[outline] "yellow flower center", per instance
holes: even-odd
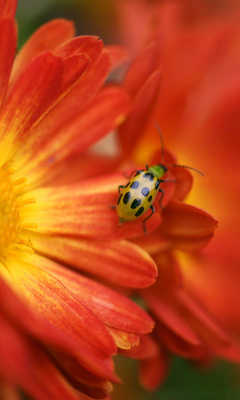
[[[13,173],[6,167],[2,167],[0,170],[0,260],[4,260],[8,254],[20,249],[23,249],[28,251],[32,251],[30,242],[20,238],[21,230],[28,227],[33,228],[37,228],[37,224],[24,224],[21,217],[21,211],[23,206],[35,202],[35,199],[29,199],[22,201],[18,194],[18,190],[27,180],[25,177],[14,181],[9,176]]]

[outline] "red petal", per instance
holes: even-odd
[[[129,54],[126,48],[114,45],[109,45],[105,47],[105,49],[110,57],[111,65],[111,69],[114,69],[120,65],[124,62],[125,62],[129,55]]]
[[[43,268],[53,276],[59,279],[64,286],[69,289],[76,299],[88,309],[92,311],[105,325],[124,331],[132,333],[141,334],[146,333],[151,331],[153,327],[153,321],[144,310],[129,299],[119,294],[111,289],[59,265],[34,253],[31,257],[31,261]],[[89,327],[91,327],[91,318],[89,318]]]
[[[52,174],[56,173],[61,168],[62,160],[69,159],[73,156],[82,152],[115,128],[121,119],[126,113],[128,108],[129,100],[126,94],[121,88],[115,87],[109,87],[104,89],[95,97],[94,101],[85,108],[83,112],[79,112],[77,117],[70,122],[59,129],[52,138],[49,138],[47,142],[37,141],[38,148],[30,147],[32,162],[28,162],[25,167],[21,172],[24,176],[28,176],[29,184],[35,181],[38,183],[50,178]],[[24,153],[22,148],[21,153]]]
[[[11,76],[11,84],[12,84],[30,61],[39,54],[46,51],[52,51],[56,49],[60,45],[71,38],[74,34],[74,27],[72,22],[62,19],[55,19],[45,24],[36,30],[31,36],[21,49],[15,60]]]
[[[140,373],[140,380],[143,386],[148,390],[155,390],[164,380],[167,374],[168,370],[168,363],[169,365],[168,359],[166,354],[162,353],[159,354],[159,355],[153,358],[148,359],[141,361],[139,375]]]
[[[136,96],[139,90],[145,83],[150,76],[154,71],[159,68],[159,64],[156,59],[156,45],[157,43],[153,41],[143,48],[138,56],[134,60],[128,70],[124,80],[124,85],[127,89],[132,97]]]
[[[15,55],[16,49],[17,34],[15,25],[13,20],[8,19],[0,20],[0,30],[1,34],[0,49],[0,61],[1,59],[0,68],[0,109],[4,99],[8,84],[10,74]]]
[[[70,291],[48,273],[34,265],[22,260],[11,258],[8,263],[9,270],[13,272],[14,281],[18,286],[18,288],[36,310],[60,330],[68,336],[81,348],[83,358],[81,363],[94,373],[98,374],[103,378],[109,374],[113,376],[112,371],[111,356],[116,350],[114,343],[107,331],[103,323],[89,310],[77,301],[72,295]],[[37,263],[35,257],[28,261]]]
[[[61,77],[63,68],[61,60],[49,53],[45,53],[34,60],[21,75],[14,86],[13,90],[6,103],[1,116],[1,130],[0,134],[2,143],[1,146],[1,154],[4,154],[4,160],[6,160],[13,149],[9,146],[19,146],[26,136],[30,128],[40,119],[55,97]]]
[[[4,18],[14,18],[17,6],[17,0],[0,0],[0,4],[1,16],[2,20]]]
[[[167,326],[168,329],[173,332],[176,336],[180,338],[186,342],[190,345],[196,347],[201,347],[202,345],[201,341],[194,331],[186,318],[182,312],[176,309],[172,303],[165,300],[163,296],[157,297],[149,290],[143,294],[147,301],[150,307],[154,314],[161,323]]]
[[[206,355],[206,349],[203,343],[199,341],[199,344],[195,343],[191,343],[182,336],[180,336],[173,331],[169,329],[165,326],[160,324],[157,324],[155,331],[158,337],[161,344],[171,352],[185,358],[196,359],[200,359]]]
[[[114,340],[119,349],[129,349],[134,346],[138,345],[139,341],[139,335],[127,332],[122,331],[118,329],[112,327],[108,327],[108,329]]]
[[[229,335],[225,331],[217,322],[214,316],[212,316],[208,311],[194,296],[183,291],[181,291],[177,294],[177,298],[182,306],[186,308],[187,312],[192,316],[191,320],[191,324],[202,338],[208,342],[206,343],[211,343],[211,341],[213,345],[227,346],[230,344],[230,340]]]
[[[37,198],[37,203],[23,209],[23,218],[25,223],[34,221],[38,226],[38,232],[43,233],[60,235],[79,236],[85,236],[99,239],[112,240],[116,238],[134,237],[144,233],[142,218],[132,222],[127,222],[120,227],[118,224],[118,217],[116,211],[110,207],[117,202],[117,191],[89,193],[89,189],[86,184],[85,195],[83,185],[78,185],[52,188],[38,189],[27,194],[28,198]],[[149,232],[154,229],[159,225],[161,218],[156,211],[147,223],[147,231]],[[116,181],[116,187],[118,186]]]
[[[163,213],[163,222],[161,225],[161,231],[163,235],[174,243],[174,246],[184,250],[192,250],[194,241],[194,248],[198,249],[209,241],[212,236],[214,231],[217,227],[217,221],[208,213],[196,207],[177,201],[171,201],[167,206]]]
[[[158,357],[159,351],[159,347],[155,340],[149,335],[141,335],[139,345],[138,345],[134,347],[129,350],[120,350],[118,354],[125,355],[134,359],[141,360]]]
[[[176,182],[174,186],[174,192],[172,198],[178,200],[183,200],[189,192],[191,190],[193,182],[193,178],[191,174],[187,169],[180,167],[174,167],[176,168],[171,168],[171,172]]]
[[[123,148],[124,154],[126,155],[136,147],[136,143],[138,142],[139,138],[146,127],[151,118],[154,111],[159,92],[161,73],[158,69],[148,78],[137,94],[134,100],[131,112],[128,118],[122,125],[119,131],[120,138]]]
[[[11,85],[32,59],[41,53],[54,50],[63,43],[74,35],[74,27],[72,22],[62,19],[55,19],[45,24],[36,30],[31,36],[21,49],[15,60],[11,76]]]
[[[99,377],[103,377],[100,379],[110,379],[115,382],[119,382],[115,375],[113,375],[112,369],[112,365],[109,365],[109,361],[103,365],[95,355],[91,352],[86,351],[74,338],[52,324],[35,310],[30,309],[30,304],[25,304],[14,294],[4,282],[0,278],[0,284],[1,310],[3,313],[11,322],[15,326],[21,331],[25,331],[34,338],[34,342],[40,342],[53,354],[55,358],[62,360],[63,364],[74,365],[74,371],[81,370],[80,378],[83,374],[84,370],[84,380],[86,377],[86,369],[81,365],[88,365],[88,371],[88,375],[92,376],[89,370],[100,376],[95,376],[95,381],[99,380]]]
[[[33,232],[27,237],[33,242],[33,248],[39,252],[57,260],[71,265],[80,270],[92,273],[115,284],[133,288],[138,288],[147,287],[155,281],[157,274],[157,270],[155,264],[146,252],[139,247],[126,241],[99,241],[81,238],[77,240],[58,237],[52,237],[35,234]]]
[[[17,170],[26,162],[34,164],[35,155],[39,150],[39,144],[42,148],[42,143],[48,143],[50,137],[51,137],[67,123],[77,117],[81,111],[97,92],[102,84],[109,70],[109,58],[106,53],[101,54],[102,48],[101,42],[95,41],[90,47],[88,52],[86,54],[89,60],[89,65],[85,74],[65,97],[52,109],[48,113],[33,130],[30,138],[24,146],[23,145],[17,156]],[[90,58],[90,53],[92,46],[99,56],[95,61],[96,55],[93,51],[93,59]],[[84,41],[82,45],[84,48]]]
[[[42,400],[46,400],[46,398],[55,398],[65,400],[71,400],[84,399],[84,397],[78,397],[53,364],[52,361],[40,347],[25,333],[20,330],[16,330],[16,326],[8,324],[0,317],[1,336],[0,347],[1,356],[0,371],[1,378],[19,387],[32,397]]]

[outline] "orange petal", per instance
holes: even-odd
[[[154,358],[158,356],[159,352],[159,347],[156,341],[149,335],[140,335],[140,338],[139,345],[135,346],[129,350],[120,350],[118,354],[125,355],[134,359],[141,360],[142,360],[150,358]]]
[[[11,257],[8,261],[8,270],[12,271],[13,281],[16,288],[21,293],[23,298],[27,298],[31,305],[42,315],[66,335],[74,341],[76,346],[81,348],[82,364],[93,372],[102,377],[110,376],[114,379],[112,369],[111,356],[116,350],[114,342],[101,321],[89,310],[75,299],[69,290],[65,287],[56,279],[42,269],[31,263],[31,256],[29,262]]]
[[[116,190],[105,193],[103,192],[89,193],[86,184],[84,193],[84,186],[79,185],[41,189],[37,189],[23,196],[23,200],[27,195],[27,198],[36,198],[37,202],[28,207],[24,207],[23,212],[24,223],[33,222],[38,225],[38,232],[47,234],[79,236],[84,236],[101,239],[112,240],[116,238],[133,237],[144,233],[142,218],[132,222],[127,222],[120,226],[118,224],[118,218],[116,210],[110,209],[112,205],[116,204],[118,194]],[[156,211],[147,223],[147,231],[149,232],[154,229],[159,225],[161,218]],[[94,190],[98,191],[96,185]]]
[[[107,326],[108,330],[112,336],[118,348],[123,349],[129,349],[134,346],[137,346],[139,342],[139,335],[132,333],[131,333],[124,331],[111,327]]]
[[[8,382],[12,382],[32,397],[41,399],[52,398],[71,400],[84,399],[84,397],[78,397],[74,391],[56,368],[52,361],[34,340],[29,337],[27,333],[17,330],[13,324],[8,324],[0,315],[1,342],[0,347],[1,356],[0,371],[1,378]]]
[[[7,159],[9,155],[13,152],[13,147],[18,146],[22,143],[32,125],[36,123],[49,106],[55,97],[58,89],[57,87],[60,83],[63,68],[61,60],[49,53],[45,53],[34,60],[20,76],[15,85],[12,92],[7,101],[2,111],[1,120],[1,129],[0,133],[1,141],[1,146],[0,151],[4,158],[3,161]]]
[[[208,343],[215,345],[226,346],[230,345],[230,339],[229,335],[225,331],[217,322],[215,317],[211,315],[207,309],[190,293],[184,291],[180,291],[177,294],[177,300],[187,311],[192,316],[191,320],[191,324],[201,337]]]
[[[10,74],[15,55],[16,50],[16,46],[17,36],[16,29],[14,21],[8,19],[0,20],[1,41],[0,42],[0,58],[1,62],[0,67],[0,109],[4,99],[8,84],[8,81]]]
[[[126,113],[128,109],[129,101],[128,97],[123,89],[116,87],[109,87],[104,89],[97,95],[92,103],[81,112],[79,112],[77,117],[73,119],[66,125],[58,129],[54,136],[46,142],[38,141],[38,148],[31,148],[32,156],[32,162],[28,162],[21,172],[22,176],[28,176],[29,186],[33,182],[37,181],[38,183],[50,178],[52,174],[57,173],[62,166],[62,162],[66,159],[71,159],[71,157],[82,152],[114,129],[115,129],[121,119]],[[22,148],[21,153],[24,153]]]
[[[129,54],[126,48],[119,46],[113,45],[109,45],[105,47],[105,49],[110,57],[111,65],[111,69],[115,69],[116,68],[120,65],[126,61],[129,56]]]
[[[167,327],[163,325],[158,323],[155,328],[155,332],[160,342],[168,351],[177,355],[181,357],[193,359],[200,359],[205,358],[207,353],[207,349],[201,341],[199,341],[199,344],[195,343],[191,343],[182,336],[180,336],[173,331]]]
[[[151,290],[149,290],[143,294],[149,305],[154,314],[157,318],[163,324],[178,337],[185,342],[187,342],[189,345],[197,348],[202,347],[202,342],[192,328],[188,321],[187,322],[183,314],[184,313],[179,312],[174,305],[167,301],[162,297],[158,297],[151,292]]]
[[[39,150],[43,151],[43,143],[48,143],[49,139],[59,130],[61,131],[64,125],[78,116],[81,111],[92,98],[93,98],[107,76],[110,66],[109,58],[107,54],[102,52],[102,43],[95,40],[94,44],[90,42],[90,47],[87,53],[89,64],[86,72],[84,75],[64,98],[52,109],[48,112],[37,126],[33,129],[32,134],[28,141],[22,147],[18,154],[16,155],[17,159],[15,163],[18,170],[26,163],[35,165],[34,161],[35,157]],[[84,48],[84,41],[82,44],[83,51],[87,51]],[[91,59],[89,52],[93,53]],[[96,53],[98,57],[96,61]]]
[[[210,240],[217,226],[217,221],[208,213],[199,208],[177,201],[171,201],[167,206],[163,213],[163,222],[161,225],[161,233],[168,239],[172,241],[175,247],[184,250],[200,249],[204,245]]]
[[[80,181],[99,176],[108,174],[110,170],[111,171],[115,171],[119,166],[120,162],[120,158],[114,155],[109,156],[102,154],[98,154],[87,152],[81,153],[81,158],[78,154],[73,154],[70,159],[67,158],[61,162],[56,170],[55,169],[56,174],[53,173],[51,179],[49,178],[48,186],[62,186],[68,184],[74,184]]]
[[[0,0],[0,4],[1,16],[2,20],[4,18],[14,18],[17,6],[17,0]]]
[[[156,47],[157,43],[155,40],[144,46],[139,54],[134,60],[130,66],[128,70],[124,79],[124,85],[130,93],[132,97],[136,96],[139,90],[145,83],[152,73],[159,68],[159,64],[156,59]]]
[[[138,141],[151,118],[154,111],[159,92],[161,74],[162,73],[158,70],[153,73],[149,77],[140,89],[137,94],[134,100],[130,115],[127,119],[122,125],[119,131],[119,135],[123,149],[125,155],[134,150]]]
[[[180,167],[176,167],[170,169],[173,176],[176,182],[175,183],[174,188],[173,199],[179,200],[183,200],[192,188],[193,180],[192,174],[185,168]]]
[[[149,255],[139,247],[127,241],[100,241],[81,238],[77,240],[58,237],[54,237],[36,234],[33,232],[27,234],[26,238],[31,240],[34,249],[43,254],[59,261],[75,267],[76,269],[91,273],[115,284],[133,288],[140,288],[149,286],[155,281],[157,274],[157,269],[155,264]]]
[[[1,310],[14,327],[15,325],[19,331],[25,331],[33,338],[34,342],[41,342],[61,365],[64,369],[71,369],[71,376],[75,377],[79,372],[78,379],[87,384],[95,382],[97,388],[104,380],[109,379],[114,382],[119,383],[119,379],[112,373],[113,365],[111,360],[101,362],[97,356],[85,349],[71,336],[66,332],[51,323],[35,310],[30,309],[30,303],[23,303],[22,299],[16,296],[5,283],[1,278],[0,281],[0,298]],[[83,365],[89,366],[87,370]]]
[[[38,255],[36,253],[30,256],[29,260],[36,265],[41,265],[41,267],[55,278],[59,278],[61,282],[79,302],[94,313],[105,325],[124,331],[132,333],[141,334],[146,333],[151,331],[153,327],[153,321],[145,311],[129,299],[119,294],[113,290],[83,276],[48,259]],[[89,326],[91,326],[91,322],[89,317]]]
[[[11,75],[11,85],[24,69],[29,62],[35,57],[39,54],[46,51],[52,51],[67,40],[74,36],[74,27],[73,22],[62,19],[55,19],[45,24],[36,30],[31,36],[21,49],[15,60],[13,68]]]
[[[167,355],[163,352],[157,356],[153,358],[148,359],[141,361],[140,366],[139,374],[140,376],[140,380],[143,386],[148,390],[155,390],[163,382],[166,377],[168,370],[168,368],[169,364]]]

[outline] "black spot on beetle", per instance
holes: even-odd
[[[144,207],[140,207],[140,208],[135,214],[136,217],[140,216],[143,212],[144,211]]]
[[[135,189],[137,189],[139,186],[139,182],[137,181],[136,181],[132,182],[132,183],[130,187],[130,188]]]
[[[143,195],[143,196],[147,197],[148,196],[150,191],[147,187],[143,187],[143,190],[142,188],[141,192]]]
[[[138,207],[141,203],[141,199],[134,199],[131,205],[131,208],[134,209]]]
[[[152,200],[152,196],[153,195],[149,196],[148,201],[149,202],[153,201]]]
[[[119,204],[121,200],[123,194],[121,193],[118,199],[117,204]]]
[[[147,172],[143,174],[143,175],[144,178],[148,178],[150,180],[148,181],[153,181],[154,177],[154,176],[151,172]]]
[[[129,192],[125,193],[125,194],[123,198],[123,203],[126,204],[128,203],[131,198],[131,196],[130,192]]]
[[[160,181],[158,179],[155,186],[155,189],[158,189],[160,184]]]

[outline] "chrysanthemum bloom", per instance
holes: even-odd
[[[156,278],[156,266],[150,256],[138,246],[119,238],[124,236],[118,229],[109,206],[115,199],[118,186],[115,182],[115,193],[108,194],[108,187],[117,177],[96,178],[82,183],[76,181],[76,170],[81,178],[108,168],[109,164],[84,153],[90,145],[116,127],[121,122],[129,108],[129,99],[124,88],[112,86],[101,88],[110,69],[122,58],[122,51],[114,47],[105,50],[97,37],[73,37],[74,31],[72,24],[64,20],[52,21],[38,30],[20,51],[15,60],[16,32],[14,17],[16,1],[2,0],[0,4],[1,15],[0,72],[0,98],[1,102],[0,123],[0,293],[0,359],[0,399],[18,398],[18,389],[37,399],[85,399],[87,395],[94,398],[104,397],[111,388],[111,382],[120,382],[114,372],[112,357],[117,352],[117,348],[130,348],[138,343],[139,335],[152,331],[153,321],[140,307],[122,295],[91,278],[92,274],[132,288],[141,288],[150,285]]]
[[[153,356],[155,347],[151,346],[152,359],[142,364],[143,380],[148,387],[155,387],[166,371],[167,360],[166,351],[203,363],[214,357],[220,357],[239,362],[240,358],[239,345],[239,319],[236,306],[239,302],[239,249],[236,232],[239,218],[239,205],[237,200],[239,196],[238,174],[239,168],[239,59],[237,50],[239,46],[239,5],[232,2],[222,2],[215,17],[209,3],[185,1],[181,2],[153,2],[144,0],[132,1],[118,3],[123,16],[122,27],[124,38],[134,52],[148,40],[142,52],[142,65],[140,71],[143,77],[143,71],[156,71],[158,66],[162,65],[162,82],[160,94],[155,103],[155,118],[159,123],[164,135],[165,144],[173,148],[186,164],[200,169],[207,176],[203,179],[196,177],[197,190],[193,190],[189,200],[210,210],[221,221],[220,230],[210,245],[200,255],[187,253],[182,251],[199,250],[204,244],[192,229],[186,230],[186,223],[192,221],[190,213],[183,218],[182,211],[186,211],[186,205],[179,204],[177,210],[171,203],[164,213],[167,223],[163,220],[162,227],[142,241],[142,246],[152,254],[159,267],[159,279],[153,287],[142,292],[157,320],[155,336],[162,346],[162,361]],[[140,125],[130,140],[137,142],[140,136],[140,143],[135,152],[138,158],[147,150],[149,155],[153,153],[156,133],[152,123],[143,134]],[[162,373],[154,375],[149,371],[156,371],[156,364]],[[151,370],[149,369],[150,362],[155,367]],[[140,352],[134,355],[141,358]],[[159,241],[160,234],[164,240]]]

